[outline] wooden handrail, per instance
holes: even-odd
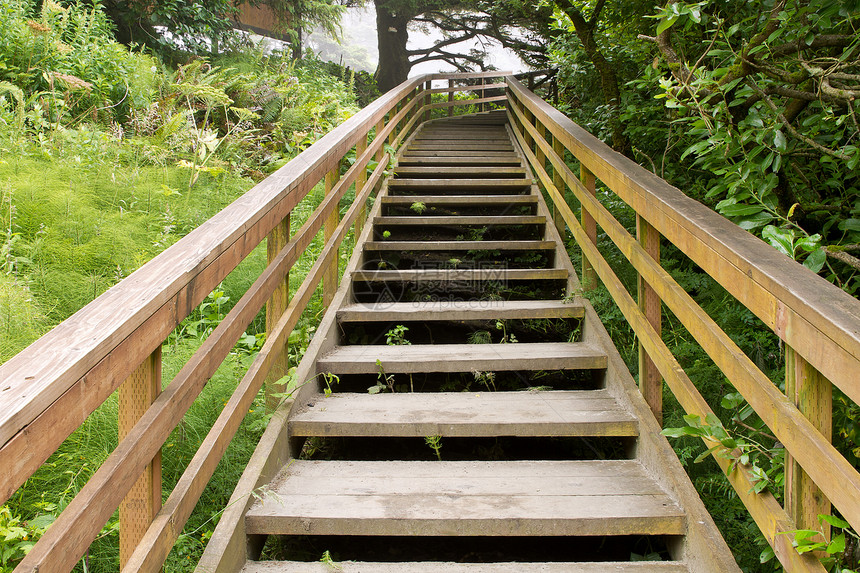
[[[578,222],[563,197],[568,187],[580,202],[584,220],[587,212],[631,263],[641,279],[677,317],[787,449],[803,474],[785,495],[796,505],[819,488],[856,529],[860,524],[860,474],[829,442],[828,413],[813,413],[823,420],[809,421],[791,398],[785,396],[672,278],[638,240],[633,238],[564,163],[565,148],[580,162],[585,175],[593,174],[651,225],[769,325],[775,333],[856,401],[859,384],[854,373],[860,365],[860,304],[856,300],[631,161],[616,153],[511,78],[508,77],[509,119],[529,161],[582,250],[639,339],[645,353],[688,413],[703,417],[712,411],[653,327],[598,251],[595,240]],[[809,555],[800,556],[791,544],[790,531],[817,526],[813,510],[829,512],[829,504],[816,502],[815,508],[780,506],[769,492],[753,493],[753,481],[744,467],[718,456],[719,448],[713,454],[782,563],[791,571],[824,571],[818,560]],[[828,385],[815,382],[803,391],[829,392]],[[552,164],[553,176],[547,174],[544,157]]]
[[[362,188],[344,220],[335,229],[310,273],[271,331],[265,345],[130,561],[130,570],[158,570],[241,421],[249,401],[256,395],[321,277],[353,223],[359,225],[365,202],[388,165],[385,143],[399,144],[431,108],[419,103],[430,96],[431,81],[502,77],[500,72],[481,74],[432,74],[408,80],[353,116],[224,210],[0,367],[0,502],[5,501],[90,414],[145,360],[225,276],[290,215],[291,211],[323,177],[337,167],[351,149],[356,148],[356,162],[332,188],[305,224],[289,241],[168,386],[20,564],[16,571],[68,571],[73,567],[157,451],[253,318],[283,283],[283,279],[354,182]],[[369,179],[366,168],[372,159],[380,162]]]
[[[765,243],[686,195],[657,176],[617,153],[526,89],[515,79],[509,77],[508,86],[514,98],[522,102],[555,137],[600,180],[705,271],[755,314],[779,336],[856,402],[860,402],[860,380],[856,375],[860,361],[860,306],[854,298],[778,252]]]

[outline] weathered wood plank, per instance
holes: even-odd
[[[291,417],[290,428],[293,435],[304,436],[403,436],[420,437],[436,435],[462,437],[529,436],[636,436],[638,426],[634,417],[619,406],[616,401],[603,390],[589,391],[438,393],[350,394],[338,393],[318,400]],[[338,478],[346,478],[346,474],[340,474]]]
[[[525,280],[563,280],[568,278],[568,271],[562,268],[548,269],[506,269],[502,268],[466,269],[431,269],[409,270],[364,270],[353,273],[352,280],[358,282],[389,281],[414,282],[464,281],[502,281]]]
[[[464,150],[444,151],[440,150],[434,151],[405,151],[403,158],[439,158],[464,157],[501,158],[510,159],[515,158],[519,159],[514,152],[496,151]]]
[[[384,563],[370,562],[339,561],[335,564],[338,570],[344,573],[401,573],[405,571],[412,573],[643,573],[688,573],[689,569],[683,563],[673,562],[607,562],[591,563],[569,562],[539,563],[512,562],[490,563],[416,562]],[[242,573],[331,573],[333,565],[319,562],[250,562],[242,569]]]
[[[448,166],[428,167],[416,166],[412,167],[408,166],[402,166],[395,169],[395,177],[402,177],[437,176],[480,177],[487,177],[500,178],[504,175],[513,178],[525,177],[525,170],[520,167],[495,167],[491,169],[484,167],[466,167]]]
[[[397,346],[374,346],[356,345],[337,348],[318,359],[318,371],[339,374],[366,373],[378,373],[376,360],[379,359],[386,373],[413,372],[452,372],[536,370],[585,369],[600,369],[606,367],[606,356],[602,349],[581,343],[519,343],[515,344],[453,344]]]
[[[479,155],[467,156],[459,156],[455,155],[446,157],[442,156],[430,157],[422,157],[410,158],[405,156],[398,159],[398,166],[466,166],[472,165],[495,166],[516,166],[521,165],[521,159],[515,155],[503,155],[495,157],[487,157]]]
[[[249,532],[290,534],[435,535],[561,535],[682,534],[685,528],[683,511],[656,486],[650,478],[626,462],[321,462],[331,476],[364,476],[363,484],[332,480],[327,493],[315,492],[307,494],[324,476],[301,476],[302,461],[295,461],[272,487],[272,495],[266,496],[249,510],[245,523]],[[589,476],[588,465],[599,465],[598,476]],[[515,488],[520,491],[505,494],[505,488]],[[376,483],[383,487],[386,491],[376,492]],[[349,463],[349,470],[340,467]]]
[[[465,251],[474,250],[478,251],[485,250],[515,251],[520,250],[550,250],[555,248],[555,244],[550,241],[538,241],[525,240],[521,241],[370,241],[365,244],[365,250],[370,251],[407,251],[411,250],[438,251],[460,250]]]
[[[373,218],[373,224],[377,226],[451,225],[477,225],[481,226],[500,225],[541,225],[546,223],[545,217],[538,215],[491,215],[487,216],[467,215],[460,216],[438,215],[428,215],[426,213],[421,215],[401,216],[382,216]]]
[[[521,195],[507,194],[503,195],[421,195],[395,196],[389,195],[381,196],[382,205],[411,205],[418,201],[428,205],[487,205],[520,204],[534,204],[538,201],[535,195]]]
[[[389,181],[389,188],[393,189],[402,188],[427,188],[452,187],[475,188],[522,188],[531,185],[531,181],[505,178],[506,179],[478,179],[452,178],[448,179],[434,178],[411,179],[398,177]]]
[[[337,314],[339,322],[375,322],[425,320],[466,320],[580,318],[584,315],[581,303],[566,303],[559,301],[455,301],[441,301],[419,301],[399,303],[352,304],[338,310]]]

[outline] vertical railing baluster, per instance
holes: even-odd
[[[277,382],[289,371],[287,343],[286,339],[280,355],[273,364],[270,372],[266,380],[266,404],[269,411],[274,411],[280,402],[281,396],[285,388]],[[287,308],[289,301],[289,270],[266,304],[266,331],[267,335],[273,331],[278,321]],[[266,241],[267,253],[267,261],[270,265],[289,241],[290,233],[290,215],[288,214],[269,234]]]
[[[363,205],[355,222],[354,233],[354,244],[356,244],[363,229],[367,214],[366,205]],[[355,186],[355,196],[358,197],[363,189],[367,182],[367,166],[361,169],[357,175]],[[360,138],[356,146],[356,162],[366,152],[368,145],[368,133],[362,138]]]
[[[454,80],[449,78],[448,83],[448,87],[450,91],[448,92],[447,101],[451,104],[448,108],[448,116],[451,117],[453,116],[454,109],[453,105],[454,97],[453,87],[454,89]]]
[[[425,92],[424,101],[424,105],[428,107],[425,112],[424,119],[425,122],[430,120],[431,116],[431,111],[428,106],[431,104],[431,97],[430,90],[432,86],[432,82],[428,80],[424,86]]]
[[[567,235],[566,224],[561,214],[561,209],[553,203],[553,217],[554,223],[560,234],[563,240]],[[565,197],[566,186],[561,171],[552,167],[553,179],[553,184],[559,192],[562,197]],[[565,157],[565,149],[561,141],[557,138],[553,136],[553,151],[563,162]],[[542,134],[545,134],[545,127],[541,123],[540,128]]]
[[[801,413],[815,426],[828,441],[832,441],[832,384],[792,348],[786,345],[786,368],[785,389],[787,397],[796,404]],[[831,503],[790,454],[786,451],[785,462],[785,510],[794,519],[796,529],[821,529],[829,541],[829,526],[825,523],[819,523],[817,515],[829,515],[831,511]]]
[[[597,274],[591,264],[584,255],[582,258],[582,282],[584,290],[591,290],[597,287],[598,281]],[[597,227],[595,219],[589,214],[585,208],[581,208],[581,224],[589,241],[596,245],[597,241]],[[580,181],[586,189],[592,196],[596,196],[596,182],[594,174],[583,164],[581,164],[580,173]]]
[[[658,369],[639,341],[638,346],[639,380],[640,390],[658,422],[662,424],[662,391],[663,381]],[[662,323],[661,316],[661,300],[652,287],[644,280],[642,276],[638,274],[637,289],[639,307],[659,337],[661,333]],[[652,259],[660,262],[660,233],[643,218],[637,214],[636,220],[638,241]]]
[[[119,510],[120,529],[119,533],[120,547],[120,567],[125,565],[143,537],[155,516],[161,508],[162,497],[161,488],[161,455],[159,451],[121,503]],[[122,441],[155,400],[161,390],[162,355],[160,345],[131,375],[119,388],[119,402],[118,429],[119,441]]]
[[[332,261],[323,276],[323,305],[327,308],[333,299],[338,286],[338,274],[339,254]],[[339,206],[335,204],[333,211],[326,219],[324,225],[324,239],[326,244],[331,239],[338,225],[340,217]],[[325,179],[325,194],[329,195],[340,178],[340,160],[333,169],[326,174]]]

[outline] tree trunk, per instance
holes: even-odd
[[[375,76],[380,93],[387,92],[407,79],[411,66],[406,47],[408,36],[407,25],[413,16],[400,6],[401,11],[395,11],[388,0],[376,0],[375,4],[377,19],[377,29],[379,56],[379,63]]]

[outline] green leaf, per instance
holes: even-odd
[[[834,516],[830,515],[818,515],[819,522],[825,522],[832,526],[837,528],[844,529],[850,528],[850,524],[846,521]]]
[[[759,205],[753,205],[735,204],[733,205],[728,205],[720,209],[721,214],[728,217],[737,217],[753,215],[762,211],[764,208]]]
[[[826,251],[824,247],[822,247],[814,251],[804,260],[803,265],[817,274],[823,267],[826,261]]]
[[[843,231],[847,231],[860,232],[860,219],[855,219],[847,219],[839,223],[838,228]]]
[[[784,254],[794,259],[793,231],[781,229],[768,224],[763,230],[762,235],[772,246]]]
[[[786,151],[787,147],[787,141],[785,136],[781,130],[777,129],[774,135],[774,143],[777,149],[782,152]]]
[[[845,534],[843,532],[833,538],[831,542],[827,545],[826,552],[829,554],[841,553],[845,551],[846,543]]]
[[[771,214],[763,211],[749,217],[745,217],[735,221],[738,226],[746,230],[751,230],[770,223],[774,218]]]
[[[739,392],[726,394],[721,401],[721,406],[725,409],[734,409],[741,405],[745,401],[743,397]]]
[[[665,31],[673,26],[678,19],[680,15],[674,14],[662,20],[658,26],[656,32],[658,35]]]

